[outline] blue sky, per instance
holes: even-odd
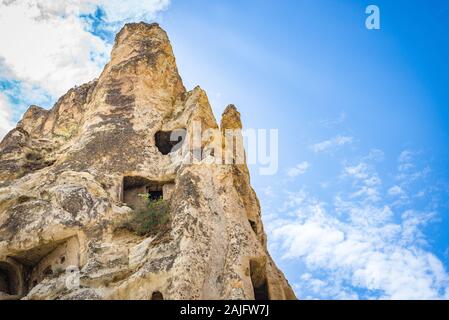
[[[167,0],[129,1],[122,5],[119,1],[83,1],[81,6],[70,0],[53,3],[42,0],[46,20],[36,23],[37,12],[7,20],[22,8],[0,5],[0,22],[15,32],[0,30],[0,133],[4,133],[18,120],[29,103],[51,108],[57,97],[72,86],[89,80],[97,75],[108,58],[114,34],[125,21],[156,20],[166,29],[172,42],[181,76],[189,90],[198,84],[207,91],[217,119],[228,103],[237,104],[246,128],[279,128],[279,172],[274,176],[259,176],[257,166],[251,166],[252,181],[261,201],[271,254],[294,287],[298,297],[305,299],[445,299],[449,298],[449,147],[449,36],[449,5],[441,1],[342,1],[332,0],[310,1],[243,1]],[[378,5],[381,15],[381,30],[365,29],[365,8],[370,4]],[[42,50],[26,51],[37,44],[41,44]],[[19,46],[13,38],[25,39]],[[13,25],[21,21],[20,29]]]

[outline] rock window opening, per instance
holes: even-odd
[[[40,283],[46,278],[51,277],[58,274],[69,266],[79,266],[79,243],[76,237],[57,241],[33,248],[29,250],[21,252],[10,258],[18,265],[14,268],[10,268],[9,286],[10,285],[9,291],[20,297],[24,295]],[[0,273],[5,269],[4,265],[8,265],[4,262],[0,262]],[[15,287],[18,290],[10,290]],[[11,283],[14,285],[11,287]]]
[[[177,151],[182,145],[185,139],[186,133],[186,129],[178,129],[171,131],[158,131],[155,135],[155,140],[156,146],[160,152],[164,155],[168,155],[169,153]]]
[[[158,200],[163,198],[163,190],[162,186],[158,185],[154,185],[152,186],[147,186],[146,189],[146,193],[148,197],[149,200]]]
[[[254,296],[255,300],[269,300],[269,295],[267,278],[266,273],[266,261],[257,259],[251,259],[250,262],[250,275],[254,291]]]
[[[248,220],[252,229],[257,236],[257,227],[256,222],[252,220]]]
[[[20,288],[21,279],[15,267],[6,262],[0,262],[0,300],[15,300],[20,298],[21,291]]]
[[[3,270],[0,269],[0,296],[3,292],[3,294],[6,294],[11,295],[12,294],[10,290],[10,283],[9,274]]]
[[[148,204],[148,200],[153,200],[151,201],[162,199],[167,200],[169,199],[174,188],[174,182],[168,182],[152,181],[143,177],[133,176],[126,176],[123,180],[123,185],[122,202],[126,203],[131,208],[136,211],[141,211],[147,209]]]
[[[154,292],[152,294],[151,300],[164,300],[162,293],[158,291]]]

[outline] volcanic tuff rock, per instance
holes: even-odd
[[[156,24],[126,24],[116,37],[110,60],[97,80],[69,90],[49,111],[32,105],[16,127],[5,136],[0,146],[0,299],[295,299],[292,289],[267,252],[265,235],[261,219],[259,202],[251,186],[246,164],[209,164],[205,159],[192,163],[183,162],[183,151],[188,150],[193,123],[199,122],[203,131],[211,128],[220,130],[241,128],[240,114],[234,106],[228,106],[218,127],[205,92],[198,87],[187,92],[178,73],[171,46],[166,33]],[[152,198],[162,197],[168,205],[169,224],[158,230],[143,234],[125,226],[136,210],[146,210],[146,200],[139,196],[143,193]],[[177,129],[186,134],[178,140],[182,147],[170,152],[172,145],[166,138]],[[212,139],[200,145],[204,152],[214,143]]]

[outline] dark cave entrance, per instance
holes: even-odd
[[[252,229],[256,235],[258,234],[257,229],[257,225],[255,221],[248,219],[250,220],[248,220]]]
[[[161,199],[168,200],[174,187],[174,181],[169,181],[165,182],[159,181],[154,181],[138,176],[126,176],[123,178],[122,201],[125,203],[135,211],[141,211],[147,209],[149,199],[153,201]]]
[[[164,300],[162,293],[158,291],[154,292],[152,294],[151,300]]]
[[[167,155],[172,152],[174,152],[180,149],[185,139],[186,133],[186,129],[177,129],[172,131],[158,131],[155,135],[155,142],[158,149],[163,155]]]
[[[0,292],[10,295],[11,294],[10,287],[10,283],[9,276],[5,271],[0,269]]]
[[[0,262],[0,300],[17,300],[24,296],[44,279],[54,275],[54,271],[60,270],[61,272],[69,266],[79,266],[79,242],[77,236],[65,239],[57,240],[16,253],[14,256],[10,256]]]
[[[265,260],[257,259],[251,259],[250,262],[250,275],[254,291],[255,300],[269,300],[269,296],[268,283],[266,273],[266,264]]]
[[[150,185],[146,187],[146,193],[148,197],[149,200],[159,200],[163,198],[163,187],[162,185],[158,185],[154,184],[156,185]]]
[[[13,298],[18,296],[20,292],[19,291],[20,281],[18,273],[17,275],[17,270],[6,262],[0,262],[0,300],[7,298]]]

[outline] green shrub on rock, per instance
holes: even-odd
[[[147,198],[148,204],[146,209],[132,212],[134,213],[130,220],[126,223],[126,227],[141,236],[148,235],[157,235],[160,231],[165,230],[170,221],[169,208],[169,203],[162,198],[155,200],[149,199],[147,195],[142,195]]]

